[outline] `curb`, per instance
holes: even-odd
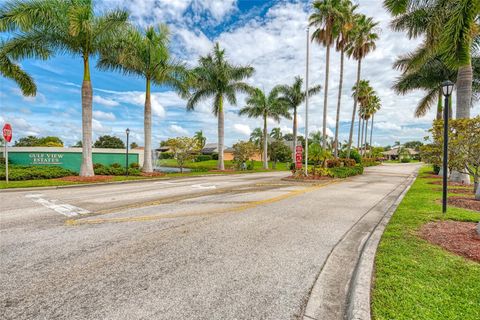
[[[364,243],[360,256],[353,274],[349,289],[349,294],[347,302],[347,310],[346,319],[351,320],[371,320],[371,295],[372,283],[374,272],[374,265],[376,253],[379,243],[386,227],[390,219],[416,179],[418,173],[417,169],[408,179],[408,183],[403,191],[397,199],[391,206]]]

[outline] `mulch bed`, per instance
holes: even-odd
[[[142,172],[141,175],[147,177],[160,177],[165,176],[165,173],[161,172],[149,172],[151,173]]]
[[[474,192],[474,190],[470,188],[449,188],[448,191],[448,193],[461,194],[473,194]],[[438,188],[434,190],[442,193],[442,189],[440,188]]]
[[[331,180],[334,178],[327,176],[320,176],[314,175],[316,176],[310,175],[308,176],[296,177],[292,176],[285,178],[286,180],[303,181],[320,181]]]
[[[424,178],[437,179],[442,179],[442,176],[437,175],[433,174],[427,176]]]
[[[460,182],[448,182],[448,186],[459,186],[466,187],[467,185]],[[444,183],[441,181],[432,181],[427,183],[437,185],[441,185]]]
[[[439,222],[431,222],[424,225],[420,231],[420,236],[431,243],[438,245],[449,251],[475,261],[480,262],[480,238],[476,232],[476,223],[452,221],[443,221]]]
[[[111,181],[113,180],[113,176],[105,175],[94,175],[96,176],[88,177],[72,176],[68,176],[60,178],[54,179],[57,180],[61,181],[78,182],[106,182]]]
[[[450,204],[456,207],[458,207],[480,212],[480,201],[475,199],[474,197],[460,197],[454,196],[456,197],[449,197],[448,200],[448,204]]]

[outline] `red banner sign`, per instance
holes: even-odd
[[[12,138],[12,128],[10,124],[6,123],[3,128],[2,133],[5,140],[5,141],[10,142]]]
[[[295,153],[296,167],[297,169],[301,169],[302,168],[303,152],[303,148],[300,144],[300,146],[296,146],[296,155]]]

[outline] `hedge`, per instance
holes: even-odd
[[[102,164],[98,163],[94,163],[94,173],[97,175],[108,175],[121,176],[125,175],[126,171],[125,168],[116,163],[115,163],[110,166],[106,166]],[[130,167],[128,170],[128,174],[134,176],[140,176],[141,172],[139,168],[137,167]]]
[[[346,178],[352,176],[363,174],[364,168],[362,165],[357,165],[353,167],[341,167],[329,168],[329,175],[334,178]]]
[[[77,175],[77,173],[61,167],[55,166],[31,166],[13,165],[9,165],[9,180],[14,181],[30,180],[47,179],[59,178],[73,175]],[[0,180],[6,180],[5,171],[5,166],[1,164],[0,169]]]
[[[203,155],[198,155],[195,160],[197,162],[201,162],[206,161],[213,160],[213,157],[210,155],[205,155],[201,154]]]

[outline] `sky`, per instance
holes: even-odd
[[[234,64],[254,66],[255,74],[245,82],[268,91],[278,84],[292,84],[295,76],[305,77],[307,16],[312,12],[311,1],[279,0],[105,0],[96,2],[96,10],[100,12],[117,7],[127,9],[131,22],[140,28],[163,23],[168,25],[172,34],[170,47],[173,56],[194,68],[200,56],[208,54],[216,41],[225,49],[227,58]],[[79,56],[58,55],[48,60],[22,60],[20,65],[35,78],[38,88],[36,97],[24,97],[12,81],[0,77],[0,125],[7,122],[13,126],[14,140],[26,135],[59,136],[68,147],[81,139],[81,87],[83,63]],[[389,27],[391,16],[382,8],[380,0],[360,0],[358,11],[373,17],[379,23],[377,49],[363,61],[362,79],[369,80],[381,99],[382,107],[375,117],[373,145],[391,145],[396,141],[423,140],[435,116],[433,108],[424,118],[414,118],[414,109],[424,92],[419,91],[403,96],[396,95],[391,89],[392,83],[400,73],[391,67],[396,58],[414,49],[420,40],[410,40],[402,33],[393,32]],[[130,128],[130,140],[143,146],[143,114],[145,79],[112,72],[104,72],[91,68],[93,91],[93,128],[94,140],[101,135],[115,135],[125,140],[125,128]],[[170,137],[189,136],[202,129],[209,143],[217,141],[217,121],[212,112],[212,100],[200,104],[195,111],[187,112],[185,108],[186,103],[167,87],[153,87],[152,92],[153,124],[153,146]],[[239,94],[237,106],[226,104],[225,127],[225,142],[228,147],[239,140],[247,140],[252,130],[262,125],[262,120],[240,117],[237,112],[244,104],[245,96]],[[356,78],[356,61],[346,59],[339,134],[341,142],[348,138],[353,102],[350,92]],[[339,75],[339,54],[332,50],[328,100],[327,133],[334,131]],[[325,48],[313,43],[310,47],[310,85],[324,85],[325,69]],[[321,130],[323,113],[323,92],[310,99],[309,116],[309,132]],[[292,121],[284,119],[279,123],[268,121],[269,128],[280,127],[284,133],[292,132]],[[303,105],[299,109],[299,132],[304,133],[305,109]],[[472,116],[480,114],[480,107],[478,103],[472,108]]]

